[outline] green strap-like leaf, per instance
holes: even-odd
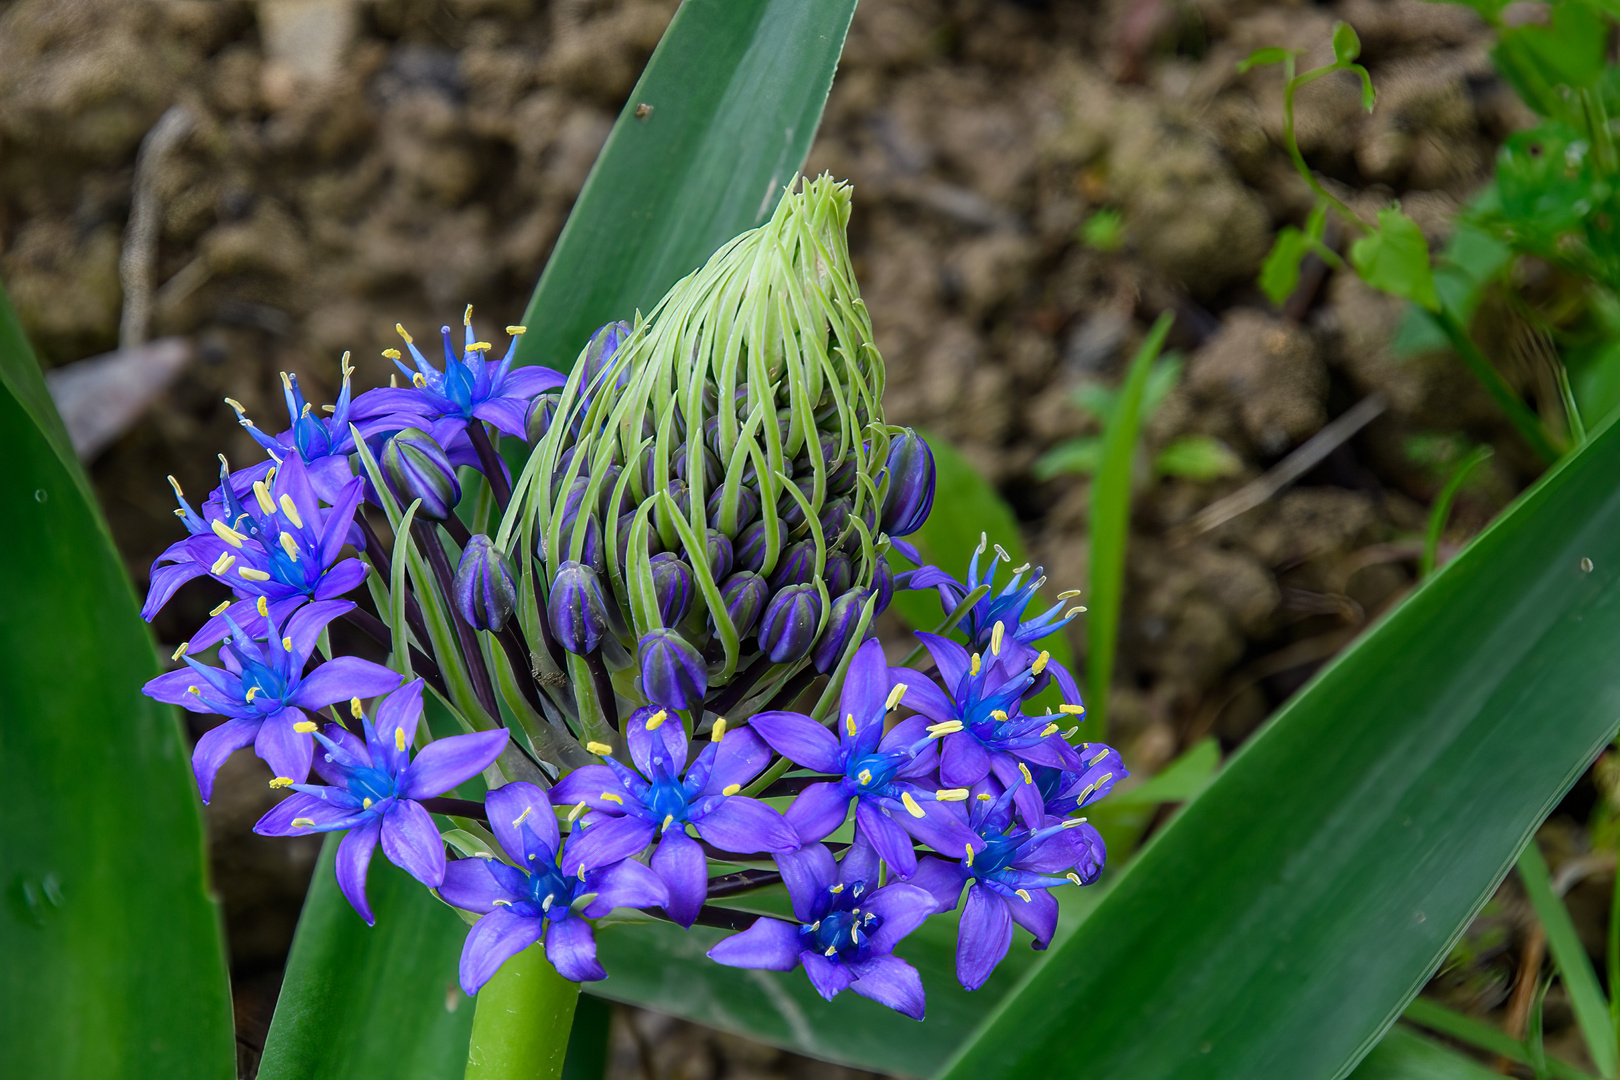
[[[625,106],[576,203],[525,313],[527,329],[517,360],[568,370],[593,330],[606,323],[648,311],[676,281],[700,267],[725,241],[765,222],[801,166],[817,129],[856,0],[687,0],[680,7]]]
[[[1132,1078],[1336,1077],[1346,1074],[1408,1002],[1506,871],[1527,837],[1614,732],[1620,712],[1620,674],[1610,655],[1620,627],[1620,431],[1611,424],[1539,483],[1468,549],[1324,671],[1230,761],[1219,778],[1147,847],[1090,917],[991,1018],[946,1074],[954,1080],[1078,1074]]]
[[[222,1080],[235,1075],[230,1005],[217,907],[206,893],[201,820],[178,723],[172,711],[139,693],[159,669],[128,580],[9,303],[0,292],[0,550],[5,556],[4,583],[0,585],[0,789],[6,794],[7,823],[0,849],[0,886],[6,893],[0,920],[0,1076],[108,1080]]]
[[[1391,1029],[1351,1076],[1351,1080],[1498,1080],[1499,1075],[1481,1064],[1414,1032],[1402,1025]]]

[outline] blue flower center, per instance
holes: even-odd
[[[362,800],[370,799],[374,803],[393,797],[396,793],[394,778],[384,771],[373,767],[361,767],[347,770],[346,785],[348,790],[353,796]]]
[[[873,753],[853,759],[847,767],[846,774],[853,783],[858,793],[867,794],[886,794],[895,775],[907,759],[899,755],[891,753]]]
[[[244,695],[255,690],[252,701],[256,706],[271,703],[279,704],[287,693],[287,684],[283,675],[261,661],[250,656],[244,657],[239,651],[236,656],[242,665],[241,676]]]
[[[441,389],[443,396],[456,406],[461,415],[470,417],[475,378],[465,363],[447,362]]]
[[[329,455],[332,450],[332,440],[329,435],[325,421],[309,414],[296,418],[291,433],[295,445],[306,464]]]
[[[1023,836],[1013,837],[1002,835],[985,837],[986,847],[973,856],[972,870],[977,877],[990,877],[1008,868],[1021,850]]]
[[[801,949],[814,951],[836,962],[851,963],[866,959],[870,952],[869,935],[883,925],[882,917],[859,907],[859,900],[865,893],[864,887],[858,883],[835,893],[828,892],[831,899],[830,910],[813,923],[801,924],[799,934]]]
[[[551,921],[559,921],[567,916],[581,883],[577,877],[563,876],[554,861],[540,865],[542,859],[531,859],[528,883],[529,898]]]
[[[677,780],[669,778],[660,767],[655,769],[655,775],[644,802],[654,820],[661,822],[672,816],[677,822],[686,820],[688,808],[688,797],[683,785]]]

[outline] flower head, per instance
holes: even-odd
[[[204,665],[181,649],[180,656],[188,667],[153,678],[142,689],[148,696],[196,712],[223,715],[228,721],[203,734],[193,752],[192,765],[204,803],[210,801],[215,774],[232,752],[250,744],[277,776],[300,782],[307,779],[313,755],[315,725],[305,713],[353,698],[370,698],[393,690],[403,681],[399,673],[360,658],[340,655],[304,673],[318,637],[328,623],[355,608],[348,601],[322,601],[302,607],[278,626],[269,616],[268,604],[259,599],[260,618],[249,624],[259,627],[263,642],[227,617],[230,636],[220,645],[220,668]]]
[[[764,917],[744,931],[722,940],[707,953],[715,961],[733,967],[788,971],[801,965],[818,993],[828,1001],[847,988],[920,1021],[924,1017],[925,999],[920,977],[912,966],[892,953],[895,946],[934,911],[935,901],[927,891],[909,884],[895,883],[876,888],[877,862],[870,848],[857,842],[838,866],[826,847],[818,843],[777,859],[793,905],[795,921]]]
[[[295,792],[263,816],[253,830],[263,836],[283,836],[348,830],[337,852],[336,877],[344,896],[369,925],[374,922],[365,891],[366,871],[379,840],[388,859],[428,886],[437,888],[444,880],[446,862],[440,833],[420,800],[442,795],[492,765],[508,742],[505,728],[441,738],[430,743],[412,759],[411,748],[421,716],[422,682],[419,678],[392,693],[378,707],[375,725],[353,701],[352,712],[362,723],[364,740],[333,723],[314,735],[326,750],[313,763],[326,785],[288,784]]]
[[[667,903],[667,892],[659,877],[641,863],[625,859],[593,864],[580,863],[573,850],[582,834],[576,831],[563,844],[556,817],[544,791],[526,782],[514,782],[492,790],[485,799],[491,829],[512,866],[493,857],[458,859],[446,868],[438,894],[450,905],[482,915],[466,938],[460,962],[459,979],[464,992],[474,995],[507,959],[543,938],[547,957],[562,977],[578,982],[602,979],[606,974],[596,959],[596,943],[588,919],[609,913],[615,907],[644,908]]]
[[[632,767],[606,756],[603,764],[585,766],[565,776],[550,793],[555,805],[592,808],[580,822],[582,836],[572,846],[571,859],[581,865],[605,863],[637,854],[658,838],[651,866],[669,889],[668,915],[678,923],[691,926],[705,897],[708,879],[704,849],[685,831],[690,825],[700,838],[725,851],[745,854],[792,851],[800,845],[799,836],[776,809],[738,792],[768,765],[772,755],[755,734],[744,728],[729,731],[719,722],[713,736],[688,766],[689,744],[679,716],[648,707],[636,711],[625,726]]]
[[[945,804],[965,798],[967,791],[938,790],[931,780],[937,761],[935,740],[961,726],[953,722],[932,725],[927,717],[913,716],[884,731],[885,716],[906,696],[905,683],[893,683],[879,641],[864,644],[849,664],[841,694],[837,735],[807,715],[781,711],[762,712],[749,719],[750,726],[776,751],[797,764],[834,778],[806,786],[785,813],[806,844],[823,839],[846,821],[851,800],[855,800],[857,830],[900,875],[910,874],[916,865],[913,836],[939,851],[958,852],[972,836]]]
[[[322,500],[336,504],[345,485],[354,477],[349,458],[355,451],[351,422],[351,376],[354,370],[349,363],[349,354],[345,353],[341,361],[342,382],[336,404],[323,412],[305,399],[296,376],[283,372],[281,378],[290,427],[275,436],[267,433],[246,416],[243,405],[228,397],[225,402],[236,412],[239,423],[277,464],[295,453],[308,469],[311,487]],[[361,424],[362,435],[369,435],[374,424]]]

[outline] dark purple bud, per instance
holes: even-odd
[[[741,571],[724,580],[720,587],[723,602],[739,637],[746,637],[753,629],[764,609],[770,594],[769,586],[759,574],[748,571]]]
[[[837,541],[844,532],[851,514],[853,503],[849,498],[839,498],[827,503],[823,508],[819,519],[823,534],[829,544]]]
[[[720,484],[724,476],[721,464],[715,453],[705,446],[699,451],[703,464],[705,490],[713,490]],[[676,475],[682,480],[691,483],[688,474],[690,465],[688,444],[682,443],[672,454],[672,462]]]
[[[381,462],[385,480],[402,507],[420,499],[416,517],[434,521],[446,520],[459,500],[461,492],[455,469],[443,450],[428,432],[415,428],[405,428],[386,441]]]
[[[614,366],[620,345],[631,334],[631,326],[626,322],[621,321],[603,326],[592,335],[579,361],[583,369],[581,375],[581,386],[585,388],[587,395],[593,395],[600,387],[595,385],[603,374]],[[619,373],[616,383],[621,388],[627,382],[628,370],[623,368]]]
[[[701,703],[708,686],[707,668],[702,657],[677,631],[659,628],[642,636],[638,648],[643,693],[650,702],[669,709],[685,709]]]
[[[762,617],[758,637],[761,648],[774,663],[791,663],[804,657],[814,644],[822,612],[822,601],[819,593],[812,584],[791,585],[775,595],[768,604]]]
[[[849,490],[855,484],[856,466],[853,458],[840,457],[839,452],[840,440],[837,435],[822,432],[818,436],[824,466],[827,472],[826,491],[831,495],[839,494]],[[795,462],[798,474],[810,475],[814,466],[807,449]]]
[[[891,603],[894,591],[894,574],[885,558],[879,557],[876,563],[872,588],[878,593],[878,599],[874,611],[874,616],[883,612]]]
[[[691,496],[689,488],[683,481],[673,480],[669,485],[668,490],[679,514],[684,518],[689,519],[690,515]]]
[[[708,529],[706,537],[706,556],[710,577],[717,581],[722,580],[730,573],[734,561],[732,544],[724,534],[714,529]]]
[[[621,515],[618,520],[616,539],[616,552],[621,570],[628,565],[629,541],[636,514],[632,511]],[[661,539],[656,529],[650,522],[646,532],[646,547],[648,556],[657,554],[662,548]]]
[[[532,445],[537,444],[549,430],[556,417],[556,412],[561,400],[561,391],[549,391],[539,395],[534,399],[529,408],[526,421],[526,441]]]
[[[499,631],[505,624],[516,606],[516,580],[511,564],[488,535],[474,534],[463,552],[452,582],[453,601],[463,619],[475,629]]]
[[[772,591],[779,591],[791,585],[808,584],[814,580],[816,569],[816,548],[813,541],[805,540],[789,546],[782,555],[770,579]]]
[[[749,486],[739,486],[736,491],[737,507],[735,519],[737,533],[754,521],[760,511],[760,499],[756,490]],[[722,529],[722,513],[725,490],[723,486],[713,490],[708,498],[706,507],[710,525],[718,529]]]
[[[588,654],[599,646],[606,628],[606,608],[599,577],[590,567],[580,562],[571,560],[563,563],[552,582],[547,602],[547,614],[554,638],[569,652],[580,655]]]
[[[822,577],[827,587],[829,595],[837,596],[850,589],[854,579],[854,570],[851,560],[841,553],[833,552],[828,555],[825,561]]]
[[[892,536],[907,536],[921,528],[931,510],[935,488],[935,466],[932,454],[925,441],[910,428],[891,442],[887,459],[888,489],[883,503],[882,530]]]
[[[682,622],[691,609],[695,589],[692,571],[688,564],[672,553],[667,552],[652,556],[651,561],[653,584],[662,620],[666,625],[675,626]]]
[[[767,550],[767,539],[764,520],[755,522],[743,530],[733,545],[734,565],[746,570],[758,572],[763,568]]]
[[[818,672],[827,673],[837,665],[854,633],[868,596],[867,589],[854,589],[843,593],[834,600],[830,609],[827,625],[815,648],[812,660]]]
[[[805,514],[799,500],[785,489],[779,499],[778,508],[780,518],[788,529],[796,529],[805,522]],[[814,475],[807,473],[792,482],[804,496],[807,503],[811,500],[814,484]]]

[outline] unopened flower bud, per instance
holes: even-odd
[[[724,580],[720,587],[721,596],[727,612],[739,637],[746,637],[754,628],[765,608],[770,595],[768,584],[759,574],[748,571],[739,571]]]
[[[787,529],[796,529],[805,522],[805,512],[798,498],[784,490],[778,502],[778,510],[780,518]],[[810,499],[814,486],[814,475],[806,475],[793,480],[794,484],[806,500]]]
[[[816,567],[816,548],[813,541],[803,540],[789,546],[780,559],[770,579],[772,591],[779,591],[791,585],[807,584],[814,580]]]
[[[733,547],[730,540],[719,530],[710,529],[706,531],[705,553],[710,577],[716,581],[724,580],[731,570],[734,560]]]
[[[667,629],[658,629],[641,636],[638,651],[643,695],[652,703],[671,709],[686,709],[701,702],[708,686],[707,668],[701,655],[677,632]]]
[[[446,520],[459,500],[461,492],[454,465],[430,434],[418,428],[405,428],[387,440],[381,462],[385,480],[402,507],[420,499],[416,517],[434,521]]]
[[[475,533],[470,539],[462,555],[453,579],[452,590],[455,605],[464,620],[475,629],[500,631],[516,606],[516,580],[511,564],[489,536]]]
[[[850,589],[854,580],[854,573],[851,561],[848,557],[837,552],[827,554],[824,566],[822,578],[826,585],[829,595],[838,596]]]
[[[758,638],[762,650],[774,663],[791,663],[804,657],[814,644],[822,613],[822,601],[819,593],[812,584],[791,585],[775,595],[767,606],[761,621]]]
[[[606,608],[599,577],[590,567],[580,562],[571,560],[563,563],[552,582],[547,602],[547,614],[553,637],[567,651],[579,655],[590,653],[598,647],[606,630]]]
[[[757,491],[752,486],[740,486],[735,490],[736,508],[734,519],[736,528],[730,535],[736,536],[748,525],[754,522],[760,511],[761,500]],[[723,510],[726,490],[723,486],[711,491],[706,506],[710,526],[725,531]]]
[[[733,545],[734,565],[746,570],[758,572],[763,568],[767,550],[767,539],[764,521],[756,521],[742,532]]]
[[[667,626],[678,626],[690,611],[693,599],[694,581],[691,567],[676,555],[667,552],[653,556],[650,562],[654,589],[663,623]]]
[[[593,396],[607,385],[607,380],[601,378],[603,374],[614,367],[620,346],[630,334],[632,329],[627,322],[621,321],[604,325],[593,334],[586,346],[578,362],[583,370],[580,384],[588,394]],[[628,369],[622,367],[615,383],[620,389],[627,383]]]
[[[550,428],[561,400],[561,391],[549,391],[536,396],[529,408],[526,420],[526,441],[532,445],[537,445]]]
[[[892,536],[906,536],[919,530],[927,518],[932,506],[935,488],[935,466],[932,454],[925,441],[911,429],[906,429],[891,442],[887,459],[888,487],[885,495],[882,518],[882,530]]]
[[[636,515],[632,510],[620,516],[617,523],[616,546],[618,564],[621,569],[628,565],[629,542]],[[662,549],[661,538],[656,529],[649,527],[646,531],[646,549],[649,556],[658,554]]]
[[[815,647],[813,661],[818,672],[827,673],[837,665],[854,633],[869,594],[866,589],[852,589],[838,596],[832,603],[826,627]]]
[[[706,446],[700,446],[705,489],[713,491],[723,480],[724,474],[719,458]],[[683,443],[676,448],[672,455],[674,470],[678,478],[690,484],[692,478],[688,475],[690,466],[688,444]]]
[[[879,558],[876,562],[872,587],[877,593],[878,598],[874,611],[874,616],[885,611],[892,601],[894,590],[894,574],[885,558]]]

